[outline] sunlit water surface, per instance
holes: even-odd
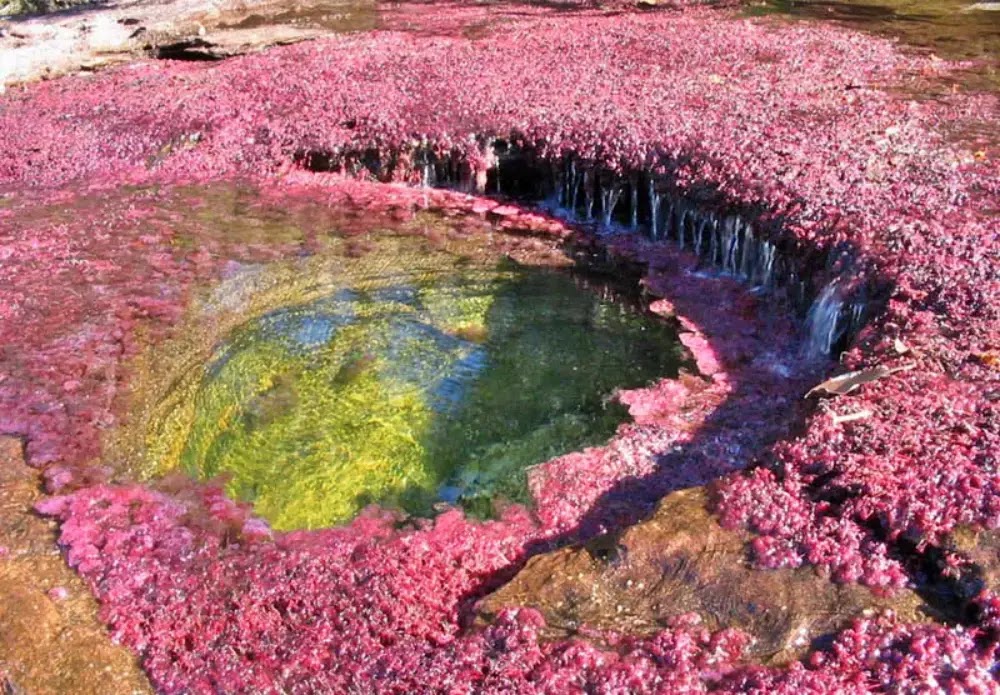
[[[292,249],[269,262],[232,261],[221,282],[200,290],[182,326],[166,344],[152,345],[133,366],[136,386],[129,426],[108,448],[145,478],[181,471],[204,480],[223,476],[229,495],[248,502],[278,529],[315,528],[345,522],[371,502],[425,516],[454,505],[487,517],[506,501],[529,502],[525,470],[553,457],[605,442],[629,415],[613,398],[617,388],[634,388],[677,373],[680,352],[674,328],[628,301],[616,301],[583,271],[552,267],[569,263],[551,239],[541,244],[562,260],[533,260],[525,239],[501,234],[482,221],[479,233],[455,228],[458,223],[428,211],[403,224],[348,215],[350,230],[318,207],[261,205],[250,191],[207,194],[193,191],[205,201],[197,207],[195,226],[173,212],[178,245],[191,254],[208,244],[223,254],[241,248],[240,239],[265,247],[269,238]]]
[[[634,387],[675,370],[676,356],[669,329],[579,287],[566,274],[502,263],[491,266],[468,266],[444,258],[440,270],[414,272],[402,267],[358,280],[329,295],[306,304],[279,308],[238,328],[212,356],[195,396],[195,411],[182,456],[182,465],[202,478],[230,473],[232,493],[249,501],[278,527],[309,527],[342,521],[375,500],[424,514],[437,502],[459,503],[485,513],[493,496],[525,500],[525,467],[606,439],[626,414],[609,399],[616,387]]]

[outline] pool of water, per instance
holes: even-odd
[[[628,417],[613,393],[675,375],[682,355],[674,328],[633,302],[612,300],[599,280],[572,265],[556,241],[501,233],[488,223],[423,211],[406,221],[374,220],[348,205],[332,208],[303,201],[262,201],[251,188],[219,187],[181,192],[159,206],[152,218],[169,221],[175,252],[189,258],[210,252],[226,266],[221,278],[194,288],[184,317],[166,341],[152,341],[130,364],[127,424],[108,434],[105,460],[122,462],[121,475],[151,480],[179,472],[204,480],[222,478],[230,495],[249,503],[277,529],[317,528],[345,522],[371,502],[427,517],[452,504],[478,516],[491,516],[504,501],[529,502],[525,470],[556,456],[605,442]]]

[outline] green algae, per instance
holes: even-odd
[[[372,501],[425,516],[442,502],[457,503],[474,513],[489,515],[496,500],[528,501],[525,469],[549,458],[605,441],[626,416],[610,398],[616,388],[634,387],[674,373],[680,356],[672,329],[632,309],[604,301],[591,291],[581,289],[567,273],[429,249],[422,240],[373,234],[375,251],[362,259],[336,264],[294,302],[286,295],[229,332],[208,360],[189,368],[160,416],[160,428],[148,443],[161,472],[178,466],[199,478],[227,477],[227,493],[249,502],[278,529],[313,528],[344,522]],[[298,276],[317,275],[315,266]],[[281,277],[294,277],[288,266]]]
[[[318,204],[309,197],[270,199],[245,184],[233,183],[167,190],[143,189],[129,193],[147,203],[145,223],[165,236],[175,257],[215,265],[219,270],[186,291],[183,317],[167,334],[141,324],[136,327],[138,349],[127,365],[126,390],[115,404],[123,424],[106,432],[103,461],[121,478],[151,482],[179,470],[203,480],[221,477],[232,497],[247,501],[277,529],[324,527],[351,519],[365,504],[376,503],[428,516],[445,504],[460,505],[473,514],[489,517],[503,500],[530,502],[525,470],[552,457],[605,442],[628,415],[612,398],[615,388],[632,388],[676,373],[680,352],[673,327],[632,308],[601,299],[595,291],[581,288],[565,266],[573,264],[550,236],[500,234],[485,220],[453,222],[430,209],[399,220],[388,214],[361,214],[351,205]]]

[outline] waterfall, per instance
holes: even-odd
[[[717,221],[714,216],[709,216],[708,234],[709,238],[708,240],[707,259],[709,263],[714,265],[716,262],[718,242],[717,243],[718,231],[718,226]]]
[[[681,250],[692,250],[703,260],[728,274],[765,291],[781,286],[786,288],[787,295],[796,306],[803,307],[809,297],[810,287],[794,270],[795,265],[781,255],[776,245],[767,239],[759,238],[753,224],[738,214],[720,215],[714,212],[703,212],[680,197],[657,192],[655,177],[647,170],[644,194],[649,197],[648,230],[651,239],[674,238]],[[848,302],[844,296],[847,285],[841,277],[825,286],[809,307],[805,321],[805,351],[812,356],[829,356],[844,338],[860,330],[866,317],[867,303],[862,299],[855,298]],[[617,184],[602,193],[604,223],[608,224],[621,191]],[[639,181],[633,177],[630,192],[632,225],[637,226]]]
[[[583,175],[584,196],[585,202],[585,220],[589,222],[593,220],[594,192],[594,173],[592,169],[586,169]]]
[[[670,238],[673,224],[672,220],[674,213],[674,201],[672,196],[662,192],[659,196],[660,204],[660,212],[659,235],[661,239],[666,239]]]
[[[616,176],[611,168],[598,167],[567,154],[561,165],[550,170],[549,204],[573,220],[592,222],[607,228],[612,226],[627,185],[629,209],[619,216],[633,230],[646,223],[650,238],[656,242],[669,237],[683,250],[693,251],[701,263],[713,266],[723,273],[755,287],[759,293],[780,287],[799,313],[808,306],[804,326],[806,336],[804,350],[815,356],[828,356],[862,327],[869,311],[865,297],[855,295],[840,262],[845,252],[827,254],[827,277],[839,272],[841,276],[825,286],[809,305],[814,286],[799,276],[802,271],[794,260],[780,253],[777,246],[758,232],[752,223],[740,213],[702,210],[696,203],[680,195],[658,191],[658,185],[668,185],[654,175],[651,169]],[[429,187],[441,184],[445,178],[456,179],[460,174],[451,160],[435,170],[433,155],[421,147],[415,161],[421,173],[421,186]],[[500,164],[496,161],[497,193],[500,189]]]
[[[829,355],[863,327],[872,310],[867,296],[859,293],[848,269],[854,265],[851,247],[846,244],[801,258],[793,245],[785,254],[749,221],[760,219],[746,208],[732,207],[728,213],[708,202],[711,209],[702,209],[695,198],[685,198],[676,191],[667,174],[656,175],[652,164],[640,171],[621,172],[617,167],[602,166],[567,151],[557,163],[510,154],[515,145],[504,145],[504,155],[525,190],[534,183],[534,191],[545,195],[547,207],[576,221],[597,222],[611,227],[626,184],[629,188],[628,209],[619,217],[634,230],[647,222],[649,235],[656,242],[670,237],[684,250],[693,250],[701,267],[706,263],[762,292],[778,289],[799,315],[805,310],[806,351],[814,355]],[[500,150],[492,139],[486,143],[485,164],[461,159],[455,148],[438,156],[425,137],[383,162],[376,153],[306,152],[305,165],[315,171],[344,169],[360,176],[366,168],[376,176],[404,174],[410,182],[419,175],[420,186],[425,189],[447,184],[481,192],[485,187],[486,170],[497,175],[496,194],[501,192]],[[822,278],[839,277],[822,288],[813,301],[813,282],[799,277],[801,272],[818,273]],[[822,252],[825,257],[825,272],[815,256]],[[429,197],[425,192],[423,205],[429,206]]]
[[[560,208],[565,209],[567,188],[566,179],[566,173],[559,169],[555,174],[554,179],[553,193],[548,198],[548,203],[547,207],[552,211],[558,211]]]
[[[570,212],[570,217],[575,220],[580,182],[575,162],[570,162],[570,174],[569,181],[570,189],[569,204],[568,208]]]
[[[864,326],[864,319],[867,308],[866,302],[861,301],[856,301],[850,305],[850,321],[849,330],[852,334],[858,331]]]
[[[638,208],[639,194],[638,177],[633,177],[630,186],[630,227],[632,231],[638,230]]]
[[[767,241],[762,241],[759,246],[758,257],[754,279],[757,284],[769,289],[772,285],[776,250],[774,245]]]
[[[757,241],[754,235],[752,226],[748,223],[743,226],[743,253],[740,266],[740,277],[746,281],[752,281],[757,263]]]
[[[650,235],[653,240],[659,240],[658,219],[659,210],[661,203],[661,195],[655,192],[655,185],[651,176],[648,182],[648,192],[650,203]]]
[[[613,183],[605,190],[601,190],[600,194],[602,204],[603,222],[605,227],[611,227],[613,213],[619,201],[622,194],[622,188],[620,184]]]
[[[806,335],[806,349],[808,354],[812,356],[827,356],[831,354],[836,343],[844,334],[847,328],[841,318],[845,303],[842,295],[840,279],[835,279],[822,290],[813,303],[808,312],[805,323]]]
[[[722,229],[722,271],[732,273],[735,269],[735,257],[737,238],[735,227],[736,223],[736,218],[732,216],[728,216],[723,220]]]

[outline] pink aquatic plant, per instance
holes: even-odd
[[[0,114],[0,376],[0,431],[25,436],[31,465],[44,467],[52,496],[37,508],[61,521],[60,545],[99,599],[112,633],[138,653],[155,684],[164,692],[345,692],[349,691],[532,692],[862,691],[866,688],[995,690],[996,599],[980,597],[980,617],[967,627],[900,624],[888,617],[862,621],[790,669],[749,668],[739,662],[743,635],[685,624],[602,650],[583,641],[539,643],[540,616],[511,610],[486,630],[467,626],[470,604],[541,549],[630,524],[669,490],[715,481],[716,509],[725,525],[753,530],[752,558],[764,568],[816,565],[835,579],[892,589],[911,581],[899,556],[899,543],[938,544],[958,526],[999,526],[997,363],[1000,309],[995,209],[1000,193],[1000,163],[941,140],[939,122],[996,119],[995,99],[962,95],[920,102],[880,88],[887,83],[916,86],[947,73],[945,62],[903,54],[887,42],[831,28],[740,19],[708,10],[611,16],[587,8],[563,17],[536,9],[404,7],[385,31],[333,38],[212,64],[146,63],[8,90]],[[376,508],[339,529],[276,535],[214,487],[109,485],[107,472],[88,465],[101,457],[101,434],[119,421],[126,360],[137,352],[137,330],[168,336],[196,283],[221,278],[240,264],[309,250],[299,245],[238,246],[211,240],[187,250],[157,203],[171,193],[153,186],[250,176],[274,199],[315,201],[403,219],[423,207],[486,219],[498,225],[566,236],[569,228],[551,217],[465,194],[362,182],[318,170],[333,162],[351,177],[420,184],[429,175],[419,158],[450,153],[474,190],[496,157],[490,144],[499,137],[553,163],[571,160],[590,177],[658,176],[653,195],[685,196],[699,210],[745,214],[759,235],[809,271],[852,273],[852,282],[886,288],[885,307],[848,347],[844,367],[910,366],[840,399],[802,401],[823,367],[800,360],[793,322],[734,280],[699,268],[695,257],[629,233],[592,242],[597,249],[642,271],[644,291],[669,303],[701,374],[618,395],[635,415],[608,444],[546,462],[529,475],[534,508],[509,507],[498,520],[478,524],[451,510],[432,520],[404,521]],[[470,17],[505,23],[479,38],[461,34]],[[94,204],[84,215],[60,216],[52,211],[85,200]],[[151,184],[132,197],[110,192],[125,184]],[[369,170],[358,153],[376,153],[380,165]]]

